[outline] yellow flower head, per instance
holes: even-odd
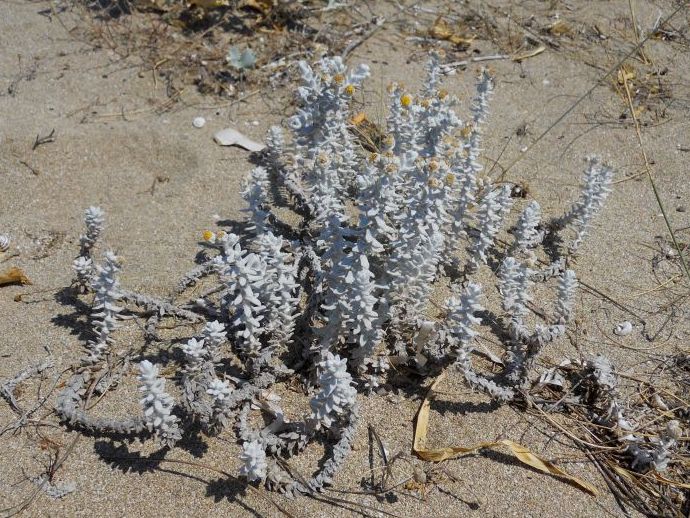
[[[347,84],[349,85],[345,86],[344,91],[346,94],[350,96],[354,95],[355,91],[355,86],[351,84]]]
[[[402,106],[407,108],[411,105],[413,100],[411,95],[407,94],[403,94],[400,99],[400,102]]]
[[[444,89],[440,89],[438,93],[438,97],[440,100],[444,100],[447,96],[448,98],[448,91]]]
[[[379,155],[376,153],[371,153],[369,156],[369,161],[373,163],[374,162],[375,162],[379,159]]]
[[[204,241],[208,241],[211,242],[215,240],[215,235],[212,231],[208,230],[207,230],[202,233],[202,237]]]
[[[430,104],[431,104],[429,99],[425,98],[426,99],[421,100],[420,105],[424,108],[429,108]]]
[[[328,156],[324,153],[320,153],[317,157],[317,163],[320,165],[324,166],[328,164],[330,162]]]
[[[440,185],[439,181],[435,178],[430,178],[428,181],[428,186],[435,189],[439,187]]]
[[[220,240],[221,239],[225,238],[226,234],[226,232],[222,230],[219,230],[216,234],[216,238]]]
[[[446,185],[451,186],[454,184],[456,178],[454,177],[456,176],[451,173],[448,173],[445,178],[445,181]]]
[[[397,170],[398,169],[396,165],[392,163],[390,163],[385,166],[384,171],[389,174],[395,173]]]
[[[438,170],[439,168],[439,163],[435,160],[431,160],[428,166],[430,171],[434,172]]]
[[[461,135],[464,139],[469,137],[473,130],[473,126],[470,122],[463,127],[461,131]]]
[[[333,79],[335,83],[340,85],[341,84],[345,81],[345,77],[343,74],[339,73],[335,75]]]

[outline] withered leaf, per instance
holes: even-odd
[[[31,282],[21,269],[17,267],[12,267],[0,274],[0,286],[16,284],[26,285],[27,284],[32,284]]]
[[[422,446],[426,440],[429,423],[429,415],[431,399],[435,388],[445,378],[445,371],[432,384],[421,406],[417,416],[413,441],[413,450],[416,456],[427,461],[438,462],[476,452],[482,449],[495,449],[502,446],[507,447],[513,455],[521,462],[535,469],[564,479],[592,495],[598,495],[597,489],[587,482],[567,473],[551,463],[537,456],[524,446],[507,439],[496,441],[487,441],[468,447],[458,446],[433,449],[427,449]]]

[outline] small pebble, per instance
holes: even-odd
[[[676,440],[676,441],[680,439],[683,435],[683,431],[678,420],[673,420],[668,422],[666,431],[668,436]]]
[[[193,126],[196,128],[202,128],[206,123],[206,119],[203,117],[195,117],[193,121]]]
[[[425,484],[427,481],[427,475],[419,465],[415,465],[413,469],[413,477],[414,481],[420,484]]]
[[[678,212],[684,213],[687,210],[685,206],[678,206],[676,209],[677,213]]]
[[[624,321],[616,325],[614,329],[614,334],[621,336],[626,336],[630,334],[633,329],[632,323],[628,321]]]

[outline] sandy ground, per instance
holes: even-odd
[[[108,211],[105,243],[123,257],[122,285],[138,291],[163,296],[192,265],[200,233],[220,219],[241,220],[240,180],[251,168],[244,150],[215,146],[212,133],[231,125],[260,140],[288,104],[290,92],[263,91],[229,102],[185,93],[183,102],[160,114],[155,109],[167,100],[163,86],[132,57],[124,60],[107,50],[95,48],[66,31],[76,22],[66,13],[59,19],[40,13],[49,3],[6,0],[0,3],[0,231],[10,235],[19,254],[0,266],[20,266],[34,283],[31,287],[0,287],[0,380],[52,353],[59,364],[42,381],[23,384],[19,401],[28,406],[81,354],[80,327],[86,321],[59,296],[69,284],[85,207],[96,203]],[[585,154],[598,153],[614,164],[619,182],[582,248],[576,269],[581,280],[634,311],[638,318],[585,289],[578,298],[578,321],[572,337],[546,353],[552,361],[578,356],[573,343],[587,353],[604,352],[625,371],[644,364],[646,351],[670,352],[687,347],[688,328],[682,303],[669,308],[667,294],[657,286],[650,266],[654,236],[665,235],[664,222],[645,176],[638,144],[629,120],[618,121],[627,106],[607,83],[599,87],[509,170],[506,180],[526,182],[547,215],[558,215],[575,196]],[[390,503],[366,495],[329,493],[325,494],[370,506],[371,516],[600,516],[621,514],[599,474],[561,434],[507,407],[496,409],[456,380],[448,380],[432,409],[431,446],[464,445],[499,438],[512,438],[600,488],[601,494],[594,498],[557,479],[532,471],[502,454],[482,454],[444,464],[451,477],[439,470],[425,492],[401,490]],[[151,444],[124,444],[80,436],[55,480],[76,483],[76,492],[58,501],[40,493],[24,514],[30,516],[279,516],[277,509],[241,483],[200,467],[166,462],[157,466],[104,460],[108,457],[153,453]],[[564,13],[588,27],[595,21],[610,38],[581,51],[550,49],[520,64],[509,61],[492,62],[498,80],[486,140],[486,163],[510,164],[633,44],[623,39],[628,1],[572,2]],[[690,56],[679,44],[652,40],[646,48],[656,67],[668,69],[663,81],[673,86],[676,101],[667,103],[665,116],[643,128],[643,140],[675,229],[690,226],[688,167],[690,140],[688,111]],[[392,453],[410,453],[414,419],[424,388],[410,392],[362,399],[363,416],[353,454],[335,481],[335,489],[361,491],[360,480],[369,476],[367,424],[373,426]],[[35,489],[24,477],[41,474],[51,456],[45,440],[56,442],[62,455],[78,434],[53,425],[0,437],[0,510],[19,504]],[[383,83],[400,78],[413,88],[422,68],[423,54],[395,34],[396,27],[386,27],[356,51],[349,61],[370,63],[374,75],[363,97],[374,114]],[[179,448],[165,458],[196,462],[234,474],[238,469],[237,446],[229,434],[208,440],[202,457]],[[310,498],[290,500],[264,492],[297,517],[356,514]],[[117,414],[137,403],[127,383],[105,399],[99,412]],[[447,80],[449,90],[467,101],[478,65]],[[657,16],[657,8],[638,1],[639,24],[648,28]],[[624,318],[636,324],[632,336],[614,339],[610,329]],[[404,479],[418,460],[396,465],[395,478]],[[55,131],[55,141],[31,150],[36,137]],[[0,407],[0,428],[16,419],[4,403]],[[489,41],[475,42],[479,56],[497,52]],[[209,120],[203,129],[192,128],[191,120],[200,114]],[[642,318],[653,341],[642,337]],[[661,2],[659,12],[670,12],[670,2]],[[303,459],[305,473],[314,467]],[[683,12],[677,23],[688,23]]]

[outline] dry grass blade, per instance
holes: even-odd
[[[627,74],[623,72],[620,75],[622,78],[628,105],[634,124],[637,139],[644,163],[645,170],[668,231],[681,263],[684,273],[690,282],[690,273],[684,256],[675,235],[675,233],[668,217],[667,212],[662,201],[651,171],[651,167],[642,140],[640,125],[633,103],[630,91]]]
[[[543,45],[540,45],[534,49],[523,53],[512,56],[511,59],[516,62],[520,62],[526,59],[534,57],[544,52],[547,48]]]
[[[593,495],[597,495],[598,491],[595,487],[587,482],[567,473],[551,463],[535,455],[526,447],[507,439],[483,442],[469,447],[458,446],[433,449],[427,449],[422,446],[426,440],[429,423],[429,413],[431,400],[436,387],[445,377],[445,371],[432,384],[421,406],[416,419],[413,443],[413,452],[420,458],[427,461],[439,462],[464,455],[477,452],[482,449],[495,449],[501,446],[507,447],[515,458],[521,462],[537,470],[566,480],[581,489]]]

